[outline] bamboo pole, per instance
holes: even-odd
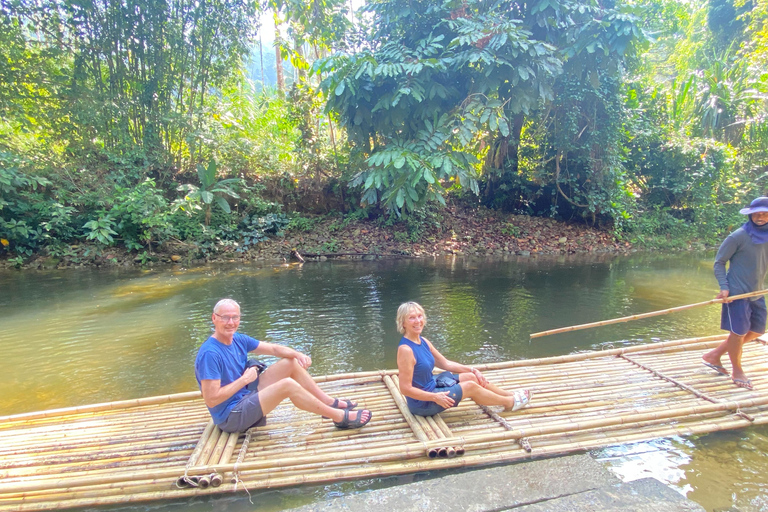
[[[427,441],[429,437],[415,417],[409,410],[405,401],[399,391],[399,389],[390,375],[385,375],[383,380],[398,408],[406,421],[411,428],[415,437],[422,442]],[[433,458],[437,456],[438,449],[426,452],[428,457]]]
[[[438,439],[445,439],[447,437],[437,424],[434,418],[440,416],[435,414],[435,416],[425,417],[424,419],[429,427],[434,432]],[[443,457],[451,458],[457,456],[457,451],[455,447],[451,446],[444,446],[439,449],[438,456]]]
[[[74,438],[82,437],[84,429],[90,429],[94,431],[105,430],[121,430],[126,431],[138,421],[150,428],[166,425],[170,422],[183,423],[199,422],[203,426],[211,416],[206,412],[192,415],[176,413],[171,409],[167,415],[149,418],[143,418],[139,413],[132,417],[115,418],[107,414],[98,421],[92,420],[84,421],[75,417],[62,416],[53,420],[46,420],[46,425],[35,424],[35,420],[13,424],[0,424],[0,438],[6,438],[13,435],[19,431],[32,435],[42,434],[50,432]]]
[[[5,416],[0,416],[0,423],[32,419],[47,418],[72,414],[79,414],[89,412],[97,412],[135,407],[149,405],[196,399],[202,397],[199,391],[188,392],[159,396],[103,403],[82,406],[78,406],[41,411]]]
[[[88,476],[103,474],[114,474],[122,472],[132,473],[138,471],[169,467],[183,468],[190,454],[180,454],[161,459],[143,460],[130,460],[117,463],[113,462],[103,467],[71,467],[65,468],[67,477]],[[61,478],[63,473],[57,468],[46,466],[39,466],[31,469],[38,472],[18,473],[6,472],[3,482],[44,480],[54,478]]]
[[[188,470],[196,465],[198,461],[203,457],[206,449],[212,439],[216,442],[221,431],[214,423],[211,419],[206,426],[198,441],[196,446],[187,462],[184,474],[176,479],[176,485],[181,488],[192,485],[197,485],[200,481],[199,475],[188,476]]]
[[[19,430],[19,446],[12,446],[18,440],[13,436],[0,442],[12,443],[0,452],[0,458],[9,455],[27,453],[56,452],[62,449],[77,449],[83,451],[92,451],[101,447],[118,446],[142,442],[153,442],[160,443],[187,439],[196,440],[202,431],[204,424],[189,426],[180,425],[178,432],[166,427],[165,431],[157,427],[147,427],[139,422],[131,426],[137,434],[137,438],[130,438],[130,428],[113,432],[108,430],[83,428],[82,435],[75,437],[64,435],[59,436],[55,431],[50,433],[30,434]],[[88,438],[88,432],[92,437]]]
[[[351,379],[357,379],[363,382],[372,381],[378,381],[386,375],[393,376],[398,374],[398,370],[378,370],[374,371],[361,372],[313,377],[316,382],[320,383]],[[714,335],[714,336],[690,338],[646,345],[639,345],[631,347],[627,347],[623,350],[634,352],[635,351],[647,350],[651,347],[665,348],[666,347],[676,347],[692,343],[698,343],[704,340],[708,341],[725,339],[726,335]],[[555,357],[532,359],[475,365],[479,370],[487,369],[507,367],[547,364],[558,362],[557,360],[567,356],[555,356]],[[590,354],[594,357],[600,357],[601,352],[588,352],[590,353],[574,354],[578,356]],[[574,359],[575,362],[583,359]]]
[[[225,465],[230,463],[233,454],[240,436],[240,433],[230,433],[218,460],[213,462],[215,464]],[[227,472],[213,479],[214,486],[218,486],[222,483],[224,478],[230,476]]]
[[[113,446],[115,450],[121,450],[138,442],[152,443],[156,445],[165,445],[170,446],[184,444],[196,440],[199,436],[200,430],[195,427],[194,431],[188,429],[180,430],[177,434],[172,431],[162,432],[152,435],[141,435],[134,440],[127,436],[117,436],[113,438],[106,436],[93,437],[89,442],[84,441],[71,443],[55,442],[47,444],[39,443],[39,437],[37,438],[38,444],[35,444],[35,437],[18,447],[9,446],[6,450],[0,450],[0,461],[9,457],[24,455],[30,455],[37,456],[45,454],[69,453],[76,452],[92,453],[96,451],[101,453]],[[10,441],[15,443],[15,439]]]
[[[728,303],[736,300],[768,294],[768,290],[761,290],[722,299],[713,299],[708,301],[691,304],[650,312],[607,320],[577,325],[544,331],[530,334],[530,338],[536,338],[559,333],[585,329],[652,317],[659,316],[712,304],[723,303]]]
[[[439,414],[432,417],[427,417],[412,415],[419,424],[429,439],[434,440],[447,438],[434,419],[434,417],[439,417]],[[433,451],[429,452],[428,456],[449,457],[454,457],[459,451],[463,454],[464,448],[461,446],[457,447],[451,446],[439,446],[435,455]],[[396,393],[398,397],[402,398],[403,396],[400,390],[399,380],[387,377],[396,389]],[[407,402],[404,402],[405,408],[409,414],[411,414],[407,406]]]

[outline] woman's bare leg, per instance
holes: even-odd
[[[488,390],[498,395],[505,396],[514,396],[514,391],[510,391],[502,389],[488,381],[487,385],[484,389]],[[478,384],[479,383],[476,377],[473,373],[459,373],[459,381],[461,382],[472,381]]]
[[[515,400],[513,396],[502,395],[489,390],[479,385],[476,381],[470,380],[466,380],[460,383],[464,397],[472,398],[477,403],[481,405],[493,406],[494,405],[501,405],[510,410],[515,404]]]

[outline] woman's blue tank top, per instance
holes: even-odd
[[[402,337],[398,346],[403,345],[408,346],[413,352],[416,362],[413,370],[412,385],[417,388],[429,392],[435,391],[436,385],[433,373],[435,361],[428,344],[423,338],[420,338],[421,342],[420,344],[415,343],[405,337]],[[418,408],[427,406],[433,402],[417,400],[410,397],[406,397],[409,406]]]

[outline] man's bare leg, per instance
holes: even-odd
[[[333,408],[323,403],[304,388],[296,381],[290,378],[285,378],[263,387],[260,379],[258,395],[262,411],[266,415],[277,407],[281,402],[287,398],[299,409],[327,417],[338,423],[344,419],[344,410]],[[349,412],[349,419],[354,420],[359,417],[365,420],[370,417],[370,412],[363,409]]]
[[[269,370],[260,375],[258,389],[259,393],[263,389],[283,379],[293,379],[304,389],[319,400],[322,404],[330,406],[334,402],[334,398],[329,396],[321,389],[304,368],[300,365],[296,359],[290,358],[280,360],[269,366]],[[340,409],[344,409],[344,402],[339,402]],[[331,417],[327,413],[323,416]]]
[[[744,344],[761,336],[761,333],[757,333],[751,330],[747,334],[742,336],[735,333],[731,332],[724,342],[714,349],[701,357],[704,361],[721,367],[721,357],[727,353],[732,365],[732,373],[731,377],[735,380],[746,382],[748,379],[741,365],[741,358]]]

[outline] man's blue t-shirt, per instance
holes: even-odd
[[[195,363],[195,372],[199,387],[202,380],[219,380],[222,387],[227,385],[239,379],[245,370],[248,352],[255,350],[259,346],[259,341],[244,334],[234,333],[231,345],[226,345],[211,336],[203,343],[198,352]],[[232,409],[248,392],[244,386],[228,399],[209,410],[215,424],[224,423]]]

